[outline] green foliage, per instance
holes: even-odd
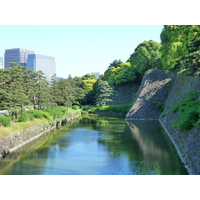
[[[72,108],[72,109],[77,110],[81,108],[77,105],[73,105]]]
[[[0,127],[2,125],[6,127],[10,126],[11,124],[11,119],[3,115],[0,115]]]
[[[33,121],[35,119],[34,115],[30,113],[25,113],[21,115],[20,115],[18,119],[19,122],[21,122],[30,121],[28,120]]]
[[[161,44],[152,40],[148,41],[145,41],[139,44],[136,48],[134,52],[130,57],[130,61],[131,65],[132,66],[136,69],[139,74],[144,75],[145,72],[151,68],[160,69],[162,68],[161,59],[161,54],[160,52]]]
[[[90,113],[103,112],[113,113],[113,112],[117,113],[121,113],[125,114],[128,113],[128,112],[130,109],[132,105],[133,104],[128,104],[124,105],[113,105],[101,106],[95,107],[88,109],[89,114]]]
[[[80,104],[84,97],[85,96],[84,91],[78,84],[80,84],[75,81],[75,79],[69,78],[67,79],[62,79],[58,81],[57,86],[56,97],[56,101],[57,105],[67,106],[68,107],[72,107],[73,104]]]
[[[110,99],[110,97],[113,93],[113,89],[112,88],[108,83],[109,82],[105,81],[99,80],[97,86],[95,98],[96,98],[96,105],[99,106],[105,105],[109,102],[113,100]]]
[[[165,118],[166,114],[167,113],[162,113],[161,116],[161,118]]]
[[[159,102],[157,103],[156,104],[157,108],[162,112],[163,111],[165,106],[160,102]]]
[[[28,105],[31,103],[30,99],[31,95],[30,95],[34,85],[35,72],[23,66],[20,66],[16,63],[12,63],[12,67],[11,68],[3,69],[0,70],[0,106],[5,108],[11,111],[14,120],[14,116],[17,117],[17,112],[15,111],[20,109],[23,110],[24,105]]]
[[[93,74],[87,74],[83,76],[80,78],[83,80],[93,80],[97,79],[95,75]]]
[[[94,98],[95,94],[94,89],[95,84],[97,81],[97,79],[89,79],[87,80],[82,80],[81,84],[81,88],[84,90],[85,96],[82,102],[82,103],[86,104],[90,104],[93,103]]]
[[[44,111],[50,114],[53,118],[53,119],[60,118],[67,114],[68,110],[69,109],[63,106],[57,106],[59,107],[49,108],[45,108]]]
[[[108,68],[115,67],[116,67],[120,66],[123,62],[120,60],[115,60],[111,63],[110,64]]]
[[[40,119],[44,118],[49,119],[51,118],[49,113],[41,110],[32,110],[27,112],[28,114],[33,116],[35,118]]]
[[[181,58],[182,66],[182,70],[187,70],[187,74],[190,75],[200,76],[200,39],[198,39],[191,43],[189,50],[189,53],[186,55],[182,57]]]
[[[181,130],[189,130],[195,126],[200,127],[199,125],[200,115],[200,100],[198,100],[198,96],[196,92],[195,91],[191,91],[193,92],[188,93],[188,96],[180,101],[172,108],[172,112],[177,113],[175,112],[180,111],[180,118],[178,122],[174,122],[173,124],[173,128]]]
[[[131,66],[130,62],[126,62],[121,64],[116,67],[112,67],[107,70],[106,71],[104,74],[103,80],[108,81],[108,83],[110,83],[116,85],[125,84],[131,82],[133,82],[136,78],[137,73],[135,69]]]
[[[161,50],[162,56],[161,56],[164,69],[166,70],[170,70],[174,68],[180,67],[182,63],[181,62],[181,57],[187,55],[189,51],[189,48],[192,42],[198,39],[200,39],[200,26],[198,25],[166,25],[163,30],[161,34],[161,43],[162,45]]]
[[[88,113],[88,111],[86,111],[82,110],[81,113],[82,114],[87,115]]]

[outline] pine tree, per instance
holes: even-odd
[[[110,97],[113,93],[113,89],[112,88],[108,83],[107,81],[104,81],[100,79],[97,84],[96,95],[95,94],[96,101],[96,105],[98,106],[102,106],[107,104],[108,102],[113,101],[110,98]]]

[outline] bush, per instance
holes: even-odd
[[[0,118],[0,125],[2,125],[6,127],[10,126],[11,124],[11,119],[3,115],[1,115]]]
[[[72,108],[72,109],[77,110],[81,108],[77,105],[73,105]]]
[[[29,120],[29,118],[27,114],[22,114],[24,115],[20,115],[18,119],[19,122],[24,122]]]
[[[48,108],[44,109],[44,111],[50,114],[53,118],[53,119],[60,118],[65,115],[67,114],[68,110],[69,109],[63,106],[59,106],[59,107],[52,108]]]
[[[18,119],[19,122],[24,122],[30,120],[31,121],[35,119],[34,115],[30,113],[25,113],[21,115],[20,115]]]
[[[42,119],[43,117],[47,119],[50,119],[50,114],[47,112],[39,110],[30,110],[32,111],[28,111],[28,114],[32,115],[33,117],[38,119]]]
[[[180,118],[178,122],[175,122],[172,124],[173,128],[181,130],[189,130],[196,126],[196,127],[200,127],[200,122],[199,124],[200,116],[200,100],[196,99],[198,98],[197,92],[193,91],[189,93],[188,92],[188,96],[180,101],[172,108],[172,112],[177,113],[175,112],[180,111]]]
[[[83,114],[87,115],[89,113],[86,111],[81,111],[81,114]]]

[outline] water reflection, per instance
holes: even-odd
[[[160,125],[157,121],[126,121],[122,119],[114,118],[109,118],[93,116],[86,116],[76,120],[73,124],[68,125],[64,128],[47,135],[36,142],[34,144],[32,148],[30,144],[22,149],[18,151],[18,157],[16,153],[9,155],[11,160],[9,167],[5,168],[9,161],[5,162],[9,157],[0,161],[0,174],[67,174],[71,174],[75,175],[84,174],[88,175],[103,174],[119,174],[127,175],[138,174],[188,174],[182,163],[173,145]]]

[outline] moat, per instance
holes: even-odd
[[[61,128],[51,132],[10,154],[5,158],[0,160],[0,174],[15,175],[166,175],[184,175],[188,173],[180,159],[174,146],[158,121],[125,121],[124,119],[107,117],[99,117],[95,116],[84,116]]]

